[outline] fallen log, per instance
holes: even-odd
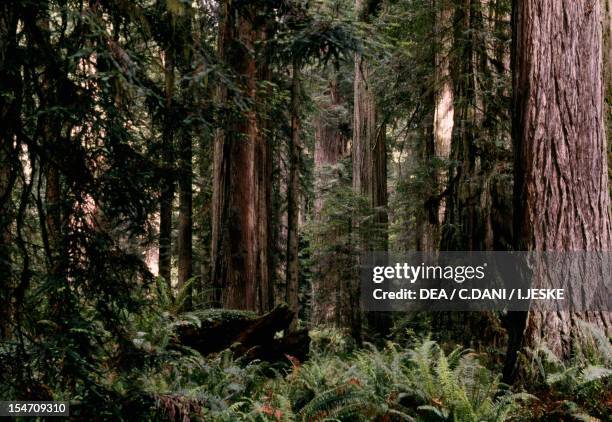
[[[287,305],[282,304],[278,306],[269,313],[259,316],[251,312],[217,309],[204,310],[193,312],[200,324],[193,322],[183,323],[177,327],[178,340],[182,344],[197,350],[204,355],[215,353],[227,349],[232,350],[236,356],[241,356],[249,360],[259,359],[272,362],[284,359],[284,355],[290,355],[301,361],[305,360],[308,353],[310,341],[307,330],[287,331],[294,315]],[[276,334],[280,332],[284,332],[280,337]]]

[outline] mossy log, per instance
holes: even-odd
[[[286,354],[292,356],[302,361],[307,357],[310,341],[307,330],[287,331],[294,315],[287,305],[283,304],[278,306],[269,313],[259,316],[251,312],[233,310],[215,309],[198,311],[194,312],[201,324],[184,324],[177,328],[178,338],[181,344],[185,345],[197,350],[204,355],[215,353],[230,348],[236,355],[245,357],[249,360],[259,359],[273,362],[284,359]],[[283,332],[283,336],[277,336],[278,332]]]

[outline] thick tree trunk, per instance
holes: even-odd
[[[343,114],[343,103],[335,77],[332,77],[327,90],[325,103],[321,107],[314,120],[315,138],[314,162],[315,168],[315,193],[314,214],[315,226],[318,231],[316,242],[321,245],[332,247],[332,251],[315,250],[314,257],[316,263],[315,274],[312,284],[312,323],[317,324],[328,324],[346,328],[351,327],[350,291],[343,273],[342,253],[332,246],[339,243],[339,238],[348,234],[340,227],[331,227],[326,217],[326,197],[337,185],[340,171],[339,164],[341,159],[346,157],[347,153],[348,141],[346,134],[342,127],[347,123]]]
[[[356,194],[361,195],[368,199],[369,204],[375,216],[371,230],[356,226],[360,239],[360,246],[363,251],[373,250],[384,251],[388,249],[387,181],[387,159],[385,125],[380,121],[377,110],[376,97],[372,84],[370,66],[367,61],[360,53],[355,53],[354,96],[354,120],[352,149],[353,171],[353,188]],[[389,330],[391,321],[388,314],[380,312],[371,312],[367,314],[368,323],[380,334],[385,335]],[[355,0],[355,7],[356,13],[363,22],[368,22],[379,2],[363,2],[363,0]]]
[[[605,12],[603,16],[604,42],[604,55],[603,59],[604,67],[604,78],[605,108],[605,114],[607,117],[606,133],[609,140],[612,135],[612,0],[603,0],[605,3]],[[608,148],[609,166],[611,165],[610,161],[612,158],[612,152]],[[612,167],[609,172],[612,176]]]
[[[387,159],[385,126],[380,120],[377,112],[376,95],[372,86],[370,66],[361,54],[355,53],[354,99],[354,120],[352,148],[353,170],[353,189],[357,194],[365,196],[376,213],[376,230],[366,236],[369,244],[364,246],[367,248],[371,247],[381,250],[387,250],[387,228],[388,218],[386,210],[387,204]],[[368,11],[363,8],[375,6],[373,1],[363,5],[363,0],[356,0],[355,7],[357,14],[366,22],[369,18]]]
[[[352,152],[353,156],[353,187],[356,193],[363,195],[368,199],[370,205],[376,213],[376,230],[368,236],[370,245],[378,250],[387,250],[387,232],[386,228],[388,219],[386,210],[387,202],[386,142],[385,138],[384,127],[377,119],[374,94],[371,90],[368,79],[368,71],[364,68],[368,65],[360,56],[356,54],[355,73],[354,131]]]
[[[177,329],[178,339],[181,344],[194,348],[204,355],[219,352],[229,348],[236,356],[249,361],[257,359],[275,362],[286,359],[288,355],[301,361],[307,358],[310,341],[307,330],[300,330],[286,333],[295,316],[286,304],[282,304],[262,316],[257,316],[249,312],[239,313],[233,310],[223,310],[213,309],[200,311],[202,323],[198,325],[192,324],[181,325]],[[280,331],[285,331],[283,338],[277,338],[276,334]]]
[[[213,196],[212,261],[212,280],[215,286],[217,301],[227,308],[245,309],[263,312],[270,310],[273,304],[273,291],[270,287],[269,266],[269,230],[271,174],[269,145],[263,134],[262,120],[254,107],[258,99],[256,92],[258,75],[265,75],[264,66],[258,64],[253,51],[258,37],[262,39],[262,34],[256,26],[257,11],[246,5],[236,5],[228,0],[221,4],[221,20],[219,42],[219,55],[236,74],[243,92],[252,102],[251,109],[246,112],[234,110],[231,102],[233,94],[229,93],[227,87],[221,88],[220,100],[228,109],[224,114],[224,122],[215,139]]]
[[[286,300],[295,317],[291,324],[290,328],[295,329],[299,312],[299,221],[298,221],[300,205],[299,201],[300,197],[301,128],[300,103],[301,72],[299,63],[294,60],[291,93],[291,135],[289,149],[289,173],[287,191],[287,247],[286,270]]]
[[[514,5],[514,50],[513,73],[514,102],[513,133],[515,148],[515,245],[518,250],[553,251],[610,251],[612,244],[610,223],[606,144],[604,133],[602,67],[601,2],[542,0],[520,0]],[[524,320],[517,319],[511,334],[511,345],[520,345],[532,347],[543,341],[559,357],[568,357],[577,329],[576,318],[587,319],[610,333],[611,321],[609,312],[580,314],[559,311],[548,313],[530,312]],[[582,292],[591,292],[598,283],[598,269],[591,268],[581,287]],[[534,274],[533,287],[538,288],[546,284],[546,268],[538,268]],[[509,350],[506,375],[511,374],[517,350]]]
[[[165,92],[165,112],[163,120],[162,141],[162,162],[165,169],[165,174],[162,181],[162,188],[160,202],[159,254],[159,276],[164,278],[168,285],[171,285],[172,247],[172,213],[174,197],[174,154],[173,150],[174,110],[173,106],[174,86],[174,58],[172,49],[167,49],[164,56]]]

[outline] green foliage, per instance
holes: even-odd
[[[272,370],[273,377],[264,376],[266,366],[258,363],[243,365],[225,352],[211,359],[185,357],[170,364],[161,372],[145,375],[148,394],[167,399],[159,401],[161,407],[169,410],[172,396],[175,402],[181,397],[193,401],[192,405],[182,408],[198,409],[197,414],[215,420],[242,420],[367,421],[382,418],[403,420],[509,421],[511,413],[528,396],[510,393],[499,382],[499,378],[480,365],[475,355],[468,350],[456,349],[447,355],[434,341],[426,339],[414,344],[412,348],[404,349],[390,343],[383,350],[372,346],[341,357],[333,353],[315,353],[310,360],[302,364],[293,363],[292,369],[284,375],[276,370]]]
[[[534,392],[547,395],[555,398],[553,407],[546,410],[546,412],[569,416],[579,420],[591,420],[592,416],[604,419],[611,417],[610,408],[606,405],[612,386],[612,347],[610,341],[602,331],[593,325],[579,320],[579,329],[573,355],[569,361],[562,360],[544,344],[533,350],[527,350],[523,358],[527,371],[524,382]]]
[[[345,355],[355,348],[354,340],[350,337],[342,330],[332,327],[319,327],[310,331],[309,334],[311,339],[310,350],[311,355],[317,356],[322,355]]]

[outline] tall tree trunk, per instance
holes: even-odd
[[[178,251],[178,284],[179,288],[183,287],[193,275],[192,221],[192,152],[191,133],[187,128],[181,135],[179,143],[179,160],[180,174],[178,182],[179,192],[179,207],[177,247]],[[186,309],[191,307],[191,289],[190,289],[185,305]]]
[[[165,109],[162,134],[162,162],[165,169],[165,174],[162,181],[162,188],[160,202],[159,254],[159,276],[163,277],[168,284],[171,285],[172,247],[172,220],[174,196],[174,140],[174,107],[173,102],[175,82],[174,71],[174,52],[171,47],[165,50],[164,59],[165,91]]]
[[[12,237],[11,233],[12,209],[12,202],[11,197],[13,189],[13,185],[11,171],[11,158],[12,152],[9,148],[9,143],[6,134],[2,133],[0,137],[2,144],[0,147],[0,272],[2,275],[0,282],[0,297],[5,305],[0,308],[0,339],[8,338],[11,332],[10,323],[12,316],[12,264],[11,243]]]
[[[365,58],[359,53],[355,53],[354,98],[354,119],[352,151],[353,169],[353,188],[356,193],[367,198],[374,215],[372,230],[364,230],[364,227],[356,227],[360,237],[361,247],[363,251],[371,250],[384,251],[388,249],[387,181],[387,159],[385,125],[380,120],[377,109],[376,98],[372,83],[370,66]],[[367,317],[369,325],[378,333],[384,335],[388,332],[391,322],[389,314],[380,312],[368,312]],[[380,2],[365,2],[361,0],[355,0],[355,9],[357,16],[364,22],[368,22],[374,10]]]
[[[448,157],[450,153],[452,131],[454,122],[453,85],[450,79],[449,59],[450,49],[448,45],[450,42],[445,39],[445,29],[451,14],[444,4],[431,0],[432,11],[429,16],[433,37],[430,54],[426,54],[425,60],[431,61],[433,78],[431,84],[423,89],[424,106],[423,117],[419,133],[418,156],[421,167],[426,170],[428,190],[424,194],[422,207],[416,211],[416,250],[431,252],[439,249],[441,225],[446,207],[446,198],[442,195],[446,182],[448,171],[444,171],[440,161]]]
[[[178,146],[178,163],[179,167],[178,174],[179,205],[177,247],[178,263],[178,288],[184,288],[193,275],[193,193],[192,189],[193,179],[193,160],[192,127],[191,123],[183,120]],[[195,108],[192,91],[196,88],[189,83],[187,78],[192,68],[193,56],[191,49],[194,42],[192,36],[191,12],[190,7],[186,5],[186,9],[179,21],[179,40],[184,44],[180,60],[180,70],[183,76],[181,83],[182,104],[185,116],[190,116],[190,111]],[[185,293],[185,301],[182,306],[186,309],[191,309],[193,305],[193,289],[190,284]]]
[[[353,188],[356,193],[365,196],[376,213],[375,221],[377,226],[375,232],[367,234],[368,244],[364,247],[373,247],[379,250],[386,250],[388,241],[387,234],[387,228],[388,218],[386,210],[387,204],[387,164],[385,126],[380,120],[378,115],[375,92],[372,85],[370,66],[367,61],[360,53],[355,53],[354,101],[354,122],[352,148],[353,170]],[[363,5],[363,0],[356,0],[355,6],[357,14],[366,22],[369,18],[368,11],[363,8],[370,7],[375,7],[372,2]]]
[[[46,248],[48,252],[49,275],[60,278],[63,274],[62,264],[65,259],[65,253],[62,249],[63,238],[62,215],[63,200],[62,196],[60,174],[56,164],[47,160],[42,167],[45,183],[45,231],[48,244]],[[60,94],[57,81],[49,68],[45,68],[42,74],[41,87],[41,108],[51,109],[58,106]],[[61,123],[50,114],[46,113],[41,116],[39,122],[42,143],[49,149],[56,147],[60,139],[61,133]],[[47,44],[49,40],[49,22],[48,11],[45,6],[44,11],[36,22],[36,26],[44,35]],[[41,45],[40,48],[46,48],[46,45]]]
[[[481,0],[465,0],[456,6],[454,19],[455,23],[453,51],[457,52],[451,62],[454,89],[454,112],[456,119],[451,145],[452,161],[445,193],[445,216],[441,239],[441,248],[445,250],[505,250],[511,246],[511,228],[505,222],[511,213],[509,185],[508,181],[510,162],[509,153],[510,145],[509,134],[501,122],[506,120],[504,91],[497,87],[504,84],[506,50],[503,36],[507,31],[503,23],[506,17],[500,0],[491,3]],[[494,21],[493,25],[488,27],[490,21]],[[496,73],[492,72],[492,62]],[[495,39],[488,39],[493,34]]]
[[[437,222],[438,228],[443,224],[446,206],[446,199],[443,193],[447,186],[448,180],[448,171],[444,170],[444,163],[449,159],[451,150],[451,142],[454,124],[454,88],[450,70],[450,57],[452,46],[452,37],[448,37],[447,33],[452,26],[453,10],[447,0],[442,0],[436,10],[437,14],[435,21],[435,43],[436,49],[434,54],[435,68],[434,92],[435,102],[433,129],[434,141],[434,154],[441,162],[437,164],[441,170],[436,173],[436,182],[439,200],[435,203],[437,214]]]
[[[604,50],[603,48],[604,55],[603,60],[604,66],[603,70],[604,78],[605,108],[605,116],[607,116],[606,134],[608,140],[612,135],[612,0],[603,0],[605,4],[605,12],[603,16],[604,42],[603,40]],[[609,162],[609,166],[612,165],[612,152],[609,148],[608,152]],[[612,167],[609,172],[612,177]]]
[[[224,1],[220,7],[219,55],[235,73],[243,93],[251,101],[250,110],[243,112],[232,109],[232,95],[225,86],[220,89],[219,100],[228,108],[222,126],[215,139],[214,166],[212,246],[212,280],[215,285],[217,301],[227,308],[246,309],[264,312],[273,307],[273,291],[270,287],[269,266],[269,233],[271,170],[269,144],[264,136],[263,121],[256,108],[258,97],[256,91],[259,76],[267,74],[264,67],[253,53],[257,39],[264,40],[258,24],[261,17],[255,7],[244,4],[238,5],[230,1]]]
[[[291,99],[291,133],[289,149],[289,171],[287,189],[287,247],[286,270],[286,297],[289,307],[293,312],[295,316],[290,328],[295,330],[299,309],[299,221],[298,221],[300,205],[299,201],[300,197],[301,128],[301,115],[300,98],[301,80],[300,63],[294,59],[292,72]]]
[[[0,307],[0,339],[9,338],[11,331],[11,325],[13,301],[12,296],[13,289],[12,266],[12,234],[13,206],[12,196],[15,180],[14,169],[12,169],[15,152],[9,147],[11,136],[8,131],[0,130],[0,275],[0,298],[4,305]],[[1,110],[0,112],[3,119],[8,116],[9,107],[4,108],[5,103],[0,103]],[[4,51],[0,51],[0,56],[2,56]],[[0,71],[0,78],[4,75]]]
[[[16,156],[16,150],[11,146],[14,136],[11,123],[19,113],[19,104],[21,100],[18,90],[20,86],[20,78],[18,74],[18,69],[11,69],[9,62],[15,53],[17,46],[16,38],[17,24],[16,14],[8,4],[1,4],[0,9],[0,92],[6,93],[12,91],[17,94],[11,99],[6,95],[0,96],[0,121],[4,122],[0,127],[0,275],[0,299],[4,305],[0,307],[0,339],[8,338],[11,333],[11,325],[13,300],[12,255],[12,237],[13,205],[12,196],[16,178],[14,163]]]
[[[612,244],[609,209],[609,195],[603,109],[601,10],[601,2],[542,0],[522,0],[515,3],[513,12],[514,38],[513,82],[514,94],[513,136],[515,144],[515,245],[518,250],[553,251],[610,251]],[[507,378],[513,372],[517,345],[532,347],[543,341],[559,357],[568,357],[577,331],[576,318],[584,318],[610,332],[612,325],[609,312],[580,314],[559,311],[546,314],[531,312],[516,320],[514,329],[510,333],[510,344],[515,350],[509,350],[505,371]],[[582,292],[592,291],[599,281],[598,268],[591,268],[583,279]],[[545,285],[546,268],[538,268],[534,274],[533,287],[538,288]]]
[[[200,187],[195,201],[198,205],[195,210],[198,223],[198,227],[197,236],[198,240],[196,249],[198,254],[199,264],[200,285],[203,294],[202,299],[207,303],[212,303],[214,298],[210,276],[211,267],[210,254],[211,249],[212,211],[212,181],[209,175],[212,174],[212,161],[214,145],[212,133],[207,127],[199,133],[198,164],[198,169],[197,182]]]
[[[312,285],[312,323],[331,325],[350,330],[354,338],[359,342],[361,337],[361,313],[359,307],[359,295],[355,283],[356,278],[352,271],[355,265],[350,243],[352,228],[351,216],[338,216],[336,211],[330,208],[333,196],[343,189],[343,168],[339,162],[348,155],[349,125],[345,102],[340,93],[336,75],[330,77],[330,82],[324,95],[325,99],[314,119],[315,137],[314,163],[315,167],[315,192],[314,215],[317,248],[312,256],[316,263]]]

